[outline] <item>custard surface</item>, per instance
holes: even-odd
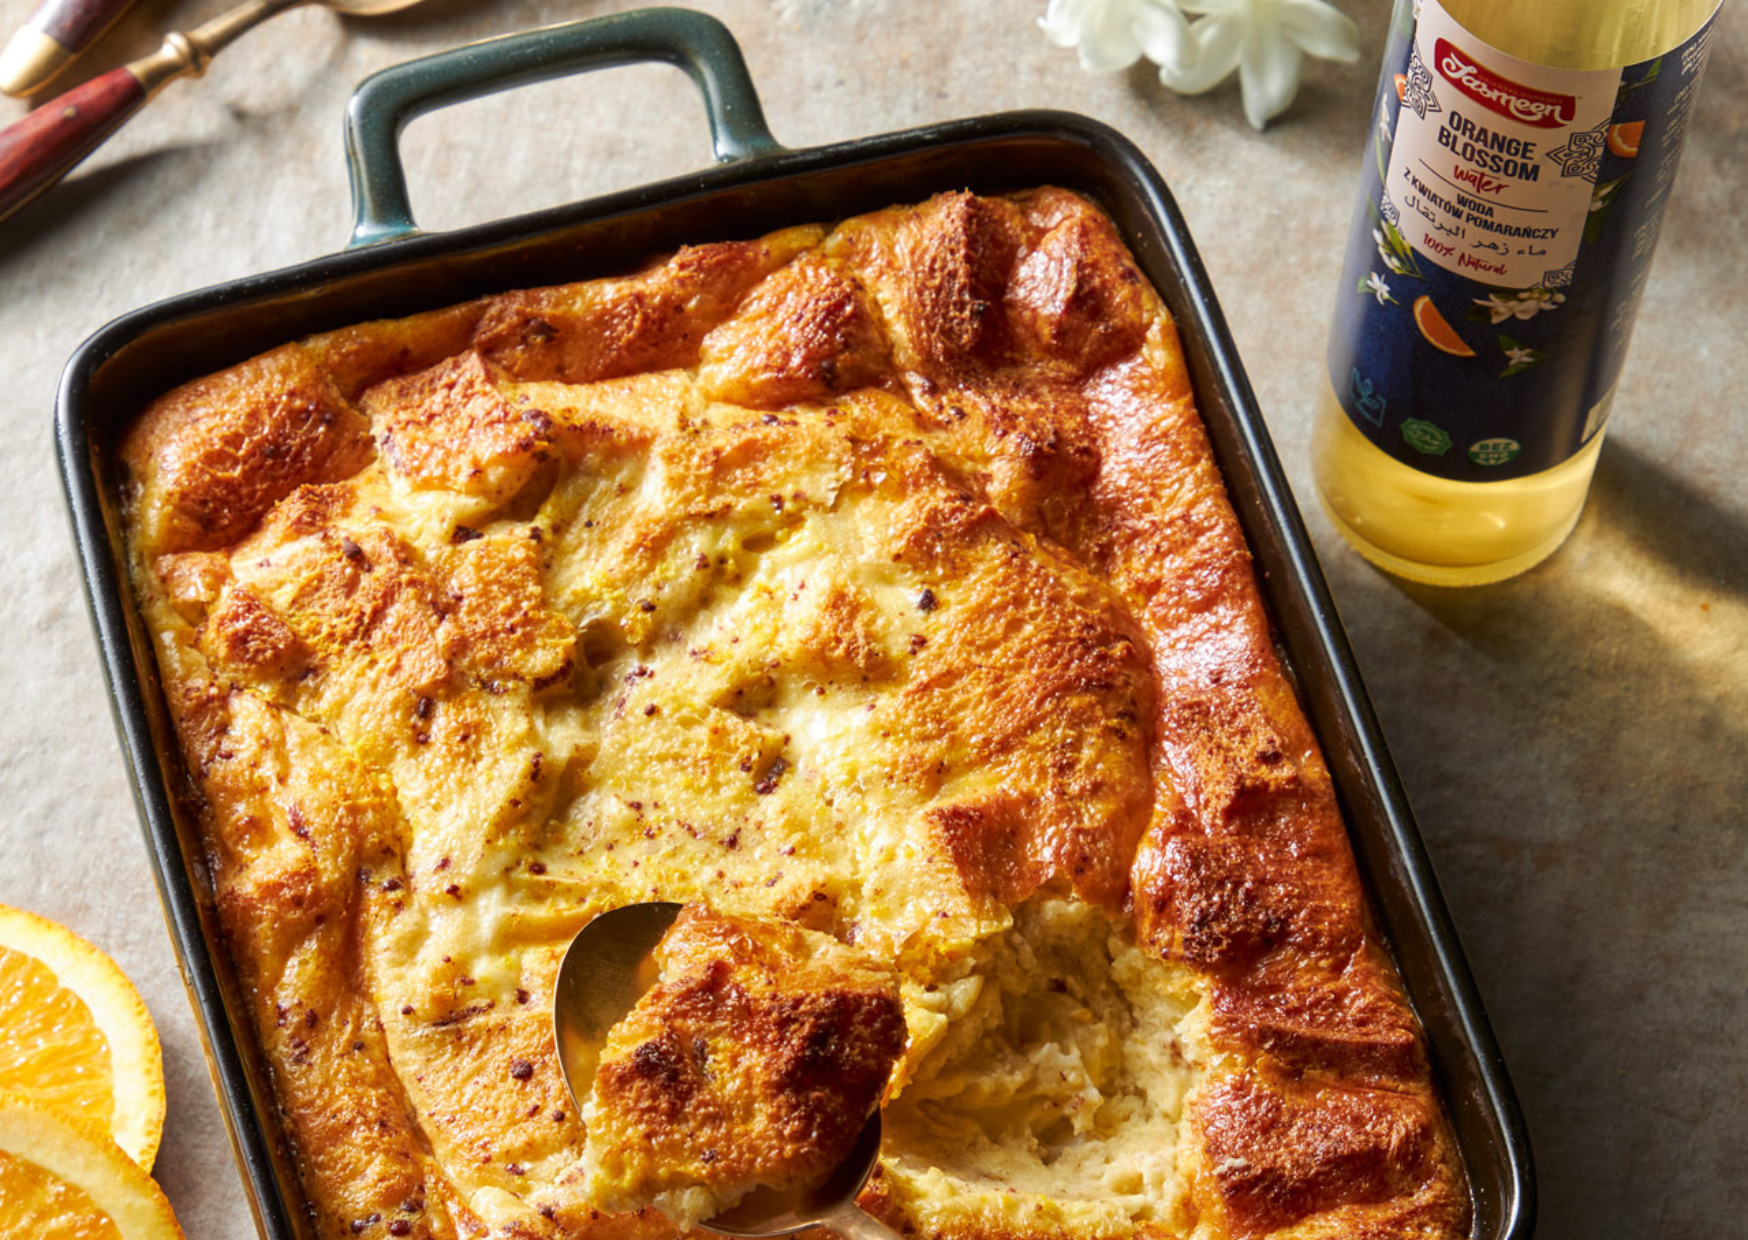
[[[520,292],[292,343],[159,398],[127,438],[125,516],[134,580],[178,734],[218,908],[319,1236],[668,1237],[661,1214],[598,1212],[581,1193],[584,1130],[555,1063],[549,1004],[559,953],[591,916],[639,899],[696,902],[829,934],[896,970],[909,1038],[887,1098],[886,1146],[863,1204],[895,1225],[929,1237],[1455,1237],[1467,1234],[1468,1194],[1400,980],[1370,921],[1324,761],[1276,656],[1245,547],[1197,415],[1173,323],[1104,215],[1076,195],[1045,188],[1001,199],[952,194],[822,227],[682,250],[623,278]]]

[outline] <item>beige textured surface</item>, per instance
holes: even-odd
[[[1348,553],[1316,512],[1307,514],[1530,1118],[1543,1180],[1542,1237],[1727,1235],[1748,1212],[1743,1097],[1748,1095],[1748,829],[1748,503],[1735,479],[1748,465],[1739,405],[1748,386],[1748,242],[1738,224],[1748,187],[1748,13],[1727,4],[1590,510],[1566,550],[1523,579],[1477,592],[1448,593],[1393,583]],[[49,446],[54,387],[66,356],[108,318],[167,295],[317,256],[343,244],[348,218],[338,119],[352,84],[379,66],[474,38],[632,6],[600,0],[430,0],[419,11],[369,24],[297,11],[228,51],[203,81],[178,83],[66,186],[0,227],[0,421],[10,534],[0,549],[0,899],[60,919],[112,951],[144,992],[164,1034],[171,1112],[158,1172],[191,1237],[248,1235],[251,1227],[153,893],[78,588]],[[1296,109],[1262,137],[1244,125],[1233,86],[1196,101],[1164,93],[1143,71],[1089,79],[1030,27],[1043,0],[703,0],[739,33],[778,137],[796,146],[1019,106],[1062,106],[1110,121],[1137,141],[1177,189],[1296,487],[1308,498],[1305,443],[1387,9],[1385,0],[1346,0],[1363,31],[1366,67],[1313,66]],[[640,67],[474,103],[414,124],[404,146],[421,222],[443,229],[683,171],[708,159],[698,103],[673,69]],[[79,70],[91,74],[151,47],[155,31],[210,16],[220,0],[145,0]],[[33,0],[0,0],[0,29],[22,22]],[[23,114],[24,104],[0,100],[0,122]]]

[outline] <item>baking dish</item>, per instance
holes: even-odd
[[[1138,150],[1109,128],[1063,112],[1016,112],[792,152],[772,139],[737,47],[719,22],[684,10],[649,10],[489,41],[397,67],[369,79],[352,100],[346,133],[356,217],[352,249],[301,266],[185,295],[121,318],[91,338],[70,361],[59,393],[57,441],[90,603],[157,880],[260,1234],[282,1240],[306,1234],[295,1179],[217,932],[195,832],[179,811],[177,758],[148,643],[127,589],[117,510],[119,436],[147,399],[181,381],[243,360],[286,340],[368,319],[405,315],[501,290],[609,275],[682,243],[750,238],[792,224],[837,218],[958,188],[993,193],[1050,183],[1087,193],[1108,212],[1177,319],[1199,406],[1248,543],[1282,651],[1331,768],[1362,871],[1425,1033],[1474,1191],[1476,1239],[1526,1236],[1533,1216],[1533,1184],[1526,1134],[1507,1078],[1332,605],[1211,290],[1169,191]],[[416,230],[395,145],[402,125],[422,110],[567,72],[641,60],[667,61],[688,71],[704,96],[718,168],[542,212],[434,236]]]

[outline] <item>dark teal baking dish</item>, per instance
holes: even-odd
[[[153,394],[304,335],[444,306],[485,294],[614,274],[681,244],[750,238],[793,224],[827,221],[957,188],[992,193],[1051,183],[1087,193],[1108,211],[1176,318],[1200,409],[1251,550],[1284,659],[1330,764],[1360,865],[1427,1038],[1474,1190],[1474,1240],[1525,1240],[1534,1222],[1534,1185],[1527,1134],[1513,1091],[1337,615],[1216,300],[1171,193],[1139,150],[1111,128],[1075,115],[1039,110],[998,114],[804,150],[788,150],[772,139],[737,44],[717,20],[688,10],[652,9],[495,39],[391,68],[365,81],[350,103],[346,132],[356,220],[350,249],[305,264],[187,294],[129,314],[100,330],[69,361],[58,395],[56,447],[112,702],[164,908],[259,1232],[267,1240],[303,1240],[310,1228],[265,1077],[217,929],[197,838],[179,806],[179,762],[146,634],[127,588],[117,503],[119,437]],[[396,142],[406,121],[431,108],[558,75],[639,61],[662,61],[683,68],[702,91],[718,166],[684,177],[440,235],[419,232],[412,219]]]

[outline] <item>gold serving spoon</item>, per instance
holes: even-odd
[[[47,103],[0,132],[0,220],[6,217],[68,173],[170,82],[182,77],[201,75],[216,54],[254,26],[295,6],[314,2],[347,16],[373,16],[408,8],[420,0],[251,0],[188,32],[171,32],[157,51],[93,79]]]
[[[625,906],[597,916],[576,935],[561,962],[554,989],[554,1028],[561,1069],[579,1110],[590,1095],[600,1054],[610,1032],[658,980],[653,951],[682,909],[680,903],[648,902]],[[758,1188],[733,1208],[700,1224],[704,1229],[739,1238],[780,1236],[818,1225],[850,1240],[902,1240],[899,1234],[861,1210],[854,1201],[875,1165],[881,1143],[881,1115],[877,1109],[865,1124],[852,1151],[824,1183],[806,1192]]]

